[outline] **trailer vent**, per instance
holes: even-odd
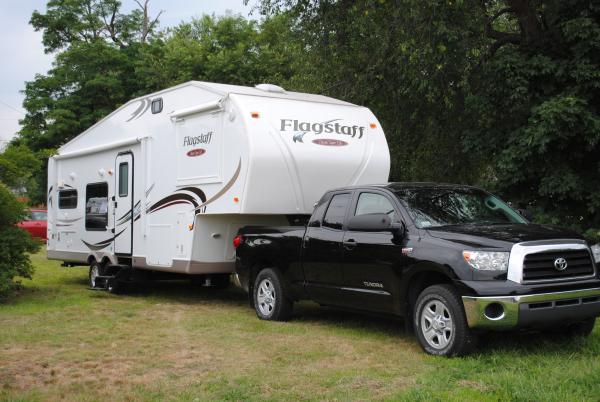
[[[256,88],[263,91],[267,92],[278,93],[285,93],[285,89],[279,86],[271,84],[259,84],[254,87]]]

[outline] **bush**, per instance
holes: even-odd
[[[13,279],[17,277],[31,278],[33,270],[28,254],[37,251],[39,247],[39,243],[35,242],[28,233],[17,227],[16,224],[24,218],[25,214],[24,205],[17,200],[4,184],[0,183],[0,300],[5,298],[20,284]]]

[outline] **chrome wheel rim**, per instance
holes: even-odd
[[[260,313],[264,316],[268,316],[272,315],[274,309],[276,304],[276,295],[275,290],[273,284],[270,279],[263,279],[259,284],[257,292],[257,305]]]
[[[90,283],[92,287],[96,287],[96,280],[99,275],[99,269],[97,265],[93,265],[90,271]]]
[[[444,349],[451,341],[455,331],[452,317],[449,310],[444,303],[438,300],[432,300],[427,303],[421,311],[421,315],[420,320],[422,333],[428,345],[436,349]]]

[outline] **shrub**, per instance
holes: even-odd
[[[4,184],[0,183],[0,300],[6,298],[12,290],[19,286],[19,283],[15,281],[15,277],[31,278],[33,270],[28,253],[36,252],[40,245],[32,239],[29,234],[15,225],[24,218],[25,214],[24,205],[17,200]]]

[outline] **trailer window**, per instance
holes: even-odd
[[[63,190],[59,191],[58,198],[59,209],[75,209],[77,206],[77,190],[72,189],[68,190]]]
[[[106,183],[87,184],[86,191],[86,215],[85,226],[87,231],[106,231],[108,223],[108,184]]]
[[[350,199],[350,194],[346,193],[342,194],[338,194],[333,197],[330,203],[324,218],[323,221],[323,226],[328,227],[335,229],[342,229],[343,224],[346,213]]]
[[[128,170],[128,164],[129,163],[125,162],[124,163],[120,163],[119,168],[119,197],[127,197],[128,195],[128,177],[129,179]]]
[[[162,98],[160,98],[152,100],[151,106],[151,110],[152,114],[156,114],[162,112],[163,106],[163,102]]]

